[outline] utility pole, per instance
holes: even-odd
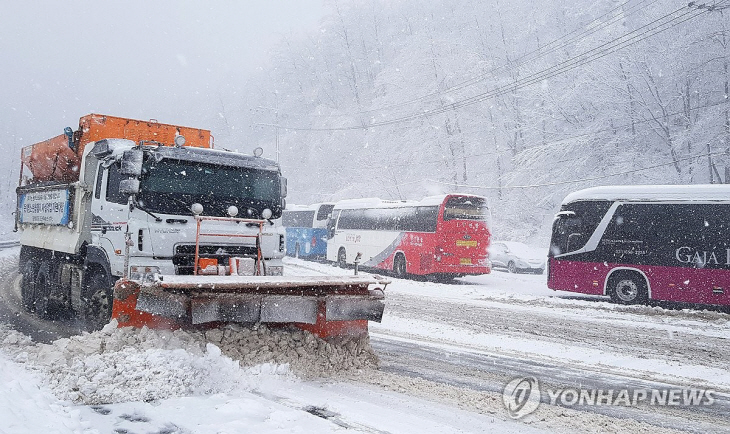
[[[274,90],[274,94],[276,98],[275,103],[275,107],[256,106],[256,110],[267,110],[274,113],[275,117],[274,125],[267,123],[257,123],[254,125],[273,127],[275,128],[275,136],[276,156],[276,160],[277,164],[280,163],[280,152],[279,115],[278,92]]]
[[[278,92],[274,90],[275,98],[275,107],[276,141],[276,161],[278,165],[280,161],[279,133],[279,115]]]
[[[708,142],[707,147],[708,164],[709,176],[709,180],[710,184],[714,184],[713,169],[713,167],[711,155],[711,148],[709,143]]]

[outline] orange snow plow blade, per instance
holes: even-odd
[[[127,326],[173,329],[178,328],[211,328],[227,322],[292,325],[311,332],[323,338],[367,335],[369,321],[381,322],[384,308],[384,288],[390,281],[379,276],[361,274],[350,276],[328,276],[306,277],[278,276],[186,276],[166,275],[147,282],[120,279],[115,286],[112,317],[117,319],[120,327]]]

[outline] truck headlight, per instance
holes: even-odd
[[[282,276],[283,274],[283,266],[267,266],[266,269],[266,274],[272,276]]]
[[[130,280],[143,281],[152,281],[155,274],[160,274],[160,269],[156,266],[130,266],[130,271],[129,276]]]

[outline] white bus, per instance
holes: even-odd
[[[490,237],[489,222],[490,214],[486,199],[480,196],[461,194],[450,194],[424,198],[420,201],[387,201],[375,198],[340,201],[334,206],[331,219],[328,224],[327,260],[339,263],[343,267],[354,263],[357,255],[362,255],[359,263],[363,266],[393,271],[396,276],[421,275],[447,280],[466,275],[486,274],[490,272],[487,252]]]

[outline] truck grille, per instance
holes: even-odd
[[[202,258],[215,258],[220,265],[228,265],[230,257],[244,257],[257,258],[257,250],[255,246],[227,245],[201,245],[199,248],[199,256]],[[175,253],[173,257],[173,262],[177,275],[192,275],[194,270],[195,248],[195,244],[183,244],[175,247]]]

